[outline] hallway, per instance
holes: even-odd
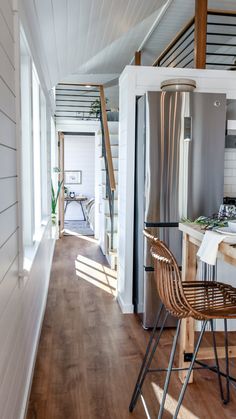
[[[46,312],[39,347],[28,412],[27,419],[141,419],[146,418],[140,400],[133,414],[129,414],[128,407],[132,389],[149,334],[143,331],[137,319],[132,315],[122,315],[114,299],[115,292],[114,279],[96,242],[90,237],[79,238],[74,236],[67,236],[57,242],[54,256]],[[196,384],[189,387],[180,416],[183,419],[202,419],[233,418],[235,410],[235,393],[232,388],[232,402],[226,407],[222,406],[219,397],[216,376],[207,372],[196,373]],[[145,384],[145,395],[149,404],[152,416],[157,412],[157,399],[160,400],[161,392],[160,382],[150,374],[149,382]],[[174,373],[173,381],[166,405],[167,412],[164,418],[170,418],[175,405],[175,400],[179,393],[180,385]],[[170,344],[170,331],[167,331],[162,341],[160,362],[167,362]],[[214,404],[215,410],[211,409]]]
[[[140,325],[134,321],[132,314],[125,316],[121,314],[118,306],[114,300],[114,280],[110,275],[110,271],[100,250],[90,237],[79,238],[72,236],[67,236],[57,241],[53,264],[47,305],[36,365],[27,419],[51,419],[68,418],[72,419],[119,418],[129,418],[128,407],[129,399],[137,366],[140,362],[140,353],[143,348],[138,346],[135,337],[135,333],[140,333]],[[143,417],[142,406],[133,417],[134,418]],[[102,274],[101,269],[108,274]]]

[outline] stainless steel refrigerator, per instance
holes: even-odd
[[[160,301],[158,297],[154,280],[154,271],[148,242],[143,236],[143,228],[147,227],[155,235],[164,241],[174,253],[180,266],[181,265],[182,239],[181,234],[178,230],[178,224],[182,217],[194,219],[201,215],[211,215],[216,212],[223,201],[224,158],[226,109],[226,98],[224,94],[185,92],[149,92],[137,99],[136,110],[135,202],[134,233],[133,300],[136,313],[142,314],[143,327],[148,328],[153,326]],[[173,319],[169,318],[169,326],[173,326]]]

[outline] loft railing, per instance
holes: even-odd
[[[205,67],[209,69],[218,68],[232,70],[236,70],[236,11],[208,10],[207,15],[206,65]],[[174,38],[154,62],[153,66],[180,68],[194,68],[194,46],[195,24],[195,18],[194,16]]]
[[[60,83],[56,86],[55,93],[56,105],[55,116],[58,121],[62,119],[81,120],[86,120],[88,121],[96,119],[96,115],[92,112],[94,103],[99,100],[100,95],[98,86],[94,85],[89,87],[87,87],[78,83]]]
[[[110,139],[108,124],[107,118],[106,103],[104,91],[104,87],[100,85],[100,107],[101,111],[100,114],[102,137],[102,156],[104,157],[106,177],[106,196],[109,202],[109,209],[111,229],[111,240],[110,247],[113,251],[114,239],[114,195],[116,188],[112,156],[111,150]]]
[[[224,11],[210,10],[208,11],[207,30],[207,41],[206,64],[206,68],[219,68],[223,69],[236,70],[236,12]]]
[[[194,39],[194,22],[195,20],[193,16],[184,27],[174,38],[165,49],[154,62],[152,66],[176,67],[180,65],[183,67],[185,67],[193,61],[194,51],[194,45],[193,47]],[[185,60],[189,60],[186,65]]]

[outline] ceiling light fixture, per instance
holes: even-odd
[[[85,85],[86,88],[91,88],[91,85]]]

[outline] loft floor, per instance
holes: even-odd
[[[139,366],[144,353],[149,334],[141,328],[138,319],[133,315],[122,315],[115,300],[115,279],[95,241],[89,237],[80,238],[73,236],[67,236],[57,241],[51,275],[49,293],[36,364],[28,411],[27,419],[141,419],[146,417],[140,400],[133,414],[128,413],[128,406]],[[195,384],[189,385],[179,418],[184,419],[205,419],[234,418],[236,407],[236,390],[231,390],[231,403],[225,408],[220,401],[216,375],[207,371],[195,372]],[[145,398],[150,408],[151,417],[156,417],[158,405],[163,387],[164,375],[158,376],[151,374],[145,384],[144,389]],[[180,389],[180,384],[175,372],[173,373],[164,418],[171,418]],[[159,360],[162,366],[167,364],[173,330],[167,330],[162,341]],[[232,368],[236,360],[231,360],[231,371],[236,376],[236,368]],[[236,332],[230,335],[231,341],[236,339]]]

